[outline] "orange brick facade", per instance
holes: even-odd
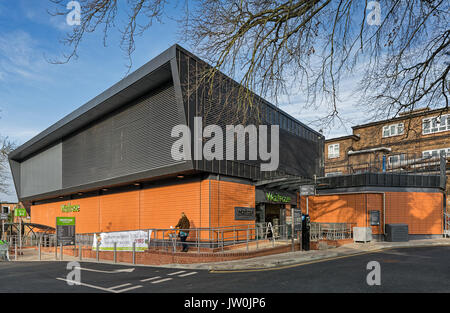
[[[358,227],[370,227],[368,211],[377,209],[380,213],[381,226],[371,226],[373,234],[383,234],[383,222],[385,219],[385,224],[398,223],[408,224],[409,228],[409,234],[416,235],[438,235],[443,233],[443,193],[409,192],[385,192],[385,208],[383,211],[383,194],[379,193],[369,193],[342,194],[336,195],[324,195],[309,197],[309,201],[308,205],[310,218],[312,222],[334,223],[352,223]],[[302,210],[306,212],[306,201],[302,196],[301,203]]]
[[[31,222],[55,227],[56,217],[65,216],[76,216],[76,233],[90,233],[135,230],[140,229],[166,229],[176,225],[180,217],[181,212],[185,212],[190,221],[191,228],[205,228],[248,224],[254,221],[234,221],[234,210],[235,206],[246,207],[255,207],[255,189],[254,185],[226,181],[208,180],[197,181],[175,184],[107,195],[95,196],[88,198],[34,205],[31,208]],[[60,206],[69,204],[80,206],[80,212],[63,213]],[[200,237],[207,238],[209,234],[205,233]]]

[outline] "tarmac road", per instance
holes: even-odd
[[[68,276],[67,262],[0,262],[0,292],[5,293],[13,292],[40,293],[213,293],[265,293],[352,292],[361,293],[382,292],[422,292],[431,293],[450,292],[450,247],[399,248],[327,260],[267,269],[211,272],[207,270],[199,270],[117,265],[81,262],[80,271],[81,285],[70,286],[67,282],[76,276]],[[380,265],[380,285],[369,286],[366,281],[367,275],[372,271],[367,269],[367,264],[372,261],[377,261]]]

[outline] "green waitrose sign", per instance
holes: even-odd
[[[80,212],[80,205],[62,205],[61,207],[61,211],[64,213]]]
[[[59,226],[74,226],[75,224],[75,217],[57,217],[56,220],[56,225]]]
[[[266,195],[266,199],[271,202],[284,203],[290,203],[291,201],[291,197],[289,196],[284,196],[282,195],[269,192],[267,192]]]

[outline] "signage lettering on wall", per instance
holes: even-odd
[[[275,202],[290,203],[291,201],[291,197],[289,196],[285,196],[278,194],[267,192],[266,195],[266,199],[271,202]]]
[[[80,205],[63,205],[61,206],[61,210],[63,213],[80,212]]]
[[[243,207],[235,207],[235,220],[254,220],[256,219],[255,212],[255,208]]]

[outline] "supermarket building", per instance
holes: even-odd
[[[239,89],[239,84],[219,72],[212,83],[202,82],[201,77],[209,65],[176,44],[170,48],[113,86],[12,152],[9,158],[18,197],[31,214],[31,223],[55,227],[57,217],[72,216],[76,217],[76,232],[80,234],[147,229],[167,229],[177,224],[181,211],[186,213],[192,228],[211,228],[268,223],[284,225],[289,223],[291,208],[300,208],[309,214],[312,222],[331,223],[348,223],[354,226],[371,227],[374,234],[383,239],[387,223],[408,223],[410,234],[422,238],[440,236],[449,230],[450,218],[445,220],[445,175],[415,175],[392,173],[362,173],[324,178],[324,147],[325,137],[258,96],[252,94],[253,105],[243,110],[236,95]],[[209,125],[219,125],[226,134],[226,125],[279,125],[279,158],[277,171],[261,171],[261,164],[268,162],[260,159],[199,159],[194,157],[194,148],[186,161],[172,158],[172,147],[179,137],[172,137],[173,127],[185,124],[193,135],[196,130],[195,120],[202,117],[203,129]],[[298,193],[301,184],[315,184],[318,192],[307,200]],[[201,240],[211,240],[211,232],[200,233]],[[249,137],[245,144],[246,152],[254,143]],[[271,134],[268,134],[268,151],[272,151]],[[195,147],[194,135],[191,139],[191,147]],[[374,224],[373,217],[378,217],[378,222]]]
[[[282,177],[298,177],[307,179],[323,175],[323,136],[260,97],[253,95],[254,105],[244,111],[233,98],[239,84],[219,72],[213,84],[198,83],[200,76],[209,65],[176,44],[170,48],[113,86],[12,152],[9,157],[18,197],[31,212],[31,222],[55,227],[56,216],[76,216],[76,233],[90,233],[147,229],[165,229],[176,225],[182,211],[191,220],[191,228],[207,228],[273,221],[283,219],[285,210],[298,205],[296,191],[259,188],[255,182]],[[261,171],[262,159],[228,160],[197,160],[193,157],[186,160],[173,160],[171,150],[177,138],[170,135],[175,125],[187,125],[193,135],[196,116],[202,118],[203,126],[218,125],[225,130],[225,125],[279,125],[279,165],[276,171]],[[255,216],[257,220],[238,215],[247,209]],[[247,152],[252,140],[247,140],[245,144]],[[268,151],[273,147],[270,135]]]

